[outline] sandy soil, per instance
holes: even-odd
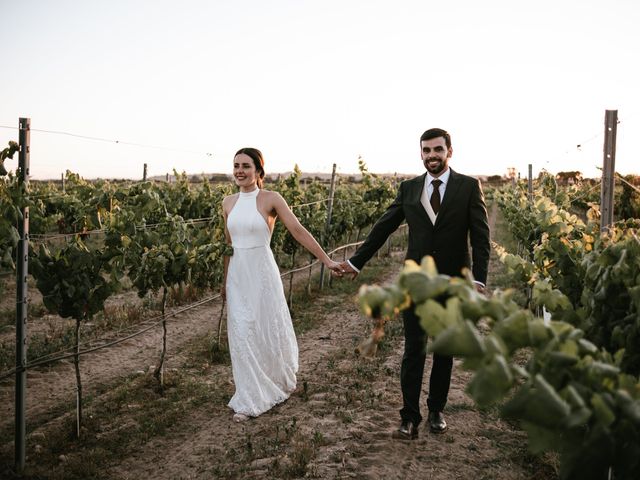
[[[289,475],[304,444],[313,446],[303,475],[313,478],[356,478],[367,479],[390,478],[453,479],[531,479],[531,473],[521,460],[504,457],[505,445],[518,451],[526,445],[526,436],[499,420],[478,412],[464,392],[469,375],[456,365],[452,380],[447,417],[450,429],[442,435],[431,434],[423,428],[418,440],[411,442],[392,440],[390,434],[398,426],[400,402],[399,367],[402,351],[402,337],[399,333],[392,338],[386,354],[372,360],[357,357],[353,351],[354,346],[370,328],[370,321],[361,315],[354,304],[341,306],[339,312],[331,311],[318,326],[299,337],[300,355],[299,389],[288,401],[255,419],[239,424],[232,422],[232,413],[224,404],[210,405],[193,413],[167,436],[154,439],[133,456],[108,471],[110,477],[118,479],[153,478],[207,479],[212,478],[271,478]],[[254,451],[259,451],[261,446],[277,440],[287,427],[296,431],[284,441],[281,453],[264,457],[247,453],[249,441]],[[227,389],[230,396],[233,389],[227,372]],[[382,281],[393,280],[396,270]],[[369,369],[373,379],[360,373]],[[307,395],[300,386],[307,382]],[[427,391],[423,390],[423,405]]]

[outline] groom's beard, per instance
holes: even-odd
[[[436,175],[440,173],[444,170],[446,165],[444,160],[437,159],[429,159],[425,162],[425,166],[428,172],[433,175]],[[433,161],[435,160],[439,162],[434,166],[433,167],[429,166],[429,162]]]

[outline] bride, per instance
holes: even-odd
[[[332,261],[314,238],[299,222],[279,193],[261,189],[265,173],[262,153],[254,148],[242,148],[234,156],[233,175],[240,192],[224,198],[222,203],[227,243],[233,245],[233,256],[225,256],[222,295],[226,297],[228,308],[228,337],[233,375],[236,391],[228,405],[235,411],[233,420],[239,422],[259,415],[287,399],[295,389],[298,366],[298,347],[279,272],[270,245],[271,235],[278,217],[296,240],[330,269],[340,274],[341,268],[337,262]]]

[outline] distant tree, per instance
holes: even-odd
[[[224,174],[213,174],[209,177],[209,181],[213,183],[225,183],[229,181],[230,181],[230,177],[228,175]]]
[[[631,174],[624,177],[628,182],[635,186],[640,186],[640,175],[637,175]]]
[[[556,176],[557,182],[561,185],[567,185],[576,184],[582,181],[582,173],[578,171],[568,171],[566,172],[559,172]]]

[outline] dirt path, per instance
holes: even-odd
[[[459,479],[481,478],[492,479],[528,479],[532,474],[523,462],[526,437],[494,417],[479,413],[463,391],[469,376],[456,362],[447,410],[448,432],[442,435],[430,434],[423,428],[417,442],[392,441],[389,434],[398,426],[400,402],[399,368],[402,352],[402,339],[399,322],[389,327],[387,344],[374,360],[366,360],[355,355],[353,348],[370,328],[370,320],[361,315],[353,302],[326,310],[326,297],[317,307],[328,312],[317,327],[299,336],[300,356],[299,389],[288,401],[259,417],[242,424],[233,423],[231,412],[224,403],[209,405],[193,412],[167,436],[154,438],[133,456],[108,470],[108,477],[119,479],[154,478],[183,479],[241,478],[384,478]],[[505,446],[522,453],[520,460],[505,456]],[[391,281],[397,273],[396,269],[380,281]],[[232,394],[233,387],[227,383],[228,395]],[[423,389],[423,405],[427,392]]]

